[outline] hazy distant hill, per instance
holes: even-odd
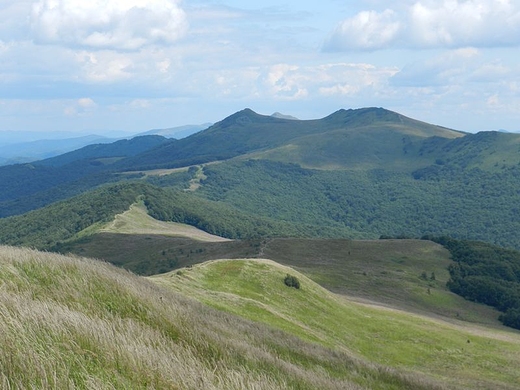
[[[122,140],[109,144],[101,144],[91,145],[62,155],[28,164],[19,164],[0,167],[0,216],[7,216],[19,214],[80,193],[104,183],[121,180],[115,176],[111,166],[116,162],[129,156],[136,155],[146,150],[168,141],[166,138],[158,136],[143,136],[128,140]]]
[[[290,115],[286,115],[279,112],[276,112],[271,115],[271,116],[277,118],[284,119],[299,120],[299,119],[295,117]]]
[[[139,136],[128,140],[126,139],[120,140],[110,143],[101,143],[89,145],[77,150],[72,151],[55,157],[36,162],[37,165],[54,166],[62,166],[77,161],[90,159],[107,158],[125,158],[138,155],[148,150],[168,142],[167,138],[157,135],[149,135],[145,136]]]
[[[151,135],[159,135],[168,138],[182,139],[193,134],[206,129],[212,125],[211,123],[205,123],[198,125],[187,125],[169,128],[163,129],[155,129],[147,131],[142,133],[136,134],[136,136]]]
[[[117,140],[95,135],[61,139],[44,139],[32,141],[10,144],[0,144],[0,164],[5,165],[30,162],[45,159],[66,153],[94,143],[110,143]]]

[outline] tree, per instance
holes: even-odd
[[[284,279],[284,283],[289,287],[293,287],[297,289],[301,288],[300,287],[300,283],[298,279],[294,276],[287,274],[285,278]]]

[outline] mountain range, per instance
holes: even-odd
[[[129,184],[144,182],[159,188],[179,191],[194,204],[204,202],[214,208],[228,208],[248,216],[245,220],[258,218],[278,224],[283,223],[291,232],[313,237],[375,238],[382,235],[419,237],[425,234],[445,234],[460,238],[483,240],[508,247],[520,248],[520,241],[515,233],[520,227],[517,215],[520,135],[495,132],[468,134],[414,120],[380,107],[352,110],[340,110],[319,120],[298,120],[259,115],[248,108],[236,113],[200,132],[179,140],[154,135],[89,146],[51,158],[30,163],[0,167],[0,216],[15,216],[82,193],[103,184],[123,181]],[[235,228],[230,236],[249,236],[260,234],[254,230],[240,232]],[[207,223],[207,229],[222,229]],[[284,235],[274,229],[272,235]],[[201,227],[204,223],[200,217],[197,222]],[[181,191],[196,187],[197,191]]]
[[[300,120],[277,113],[266,117],[246,108],[184,138],[169,138],[167,132],[93,144],[40,160],[0,167],[0,329],[5,341],[0,353],[0,388],[110,388],[409,389],[516,388],[520,379],[517,367],[520,323],[520,207],[520,135],[500,132],[466,133],[418,121],[389,110],[374,108],[339,110],[321,119]]]
[[[8,165],[32,162],[53,157],[79,149],[85,146],[96,144],[106,144],[115,142],[119,140],[130,139],[138,136],[151,135],[158,135],[168,138],[180,139],[207,128],[211,126],[211,122],[199,125],[188,125],[163,129],[155,129],[129,136],[121,137],[109,137],[92,134],[88,135],[77,136],[73,133],[65,133],[60,136],[52,134],[53,138],[41,138],[42,134],[35,132],[4,132],[0,133],[0,165]]]

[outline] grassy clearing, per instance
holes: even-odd
[[[134,175],[139,174],[145,176],[143,177],[156,176],[164,176],[169,175],[175,173],[188,171],[189,167],[190,166],[186,167],[169,169],[159,169],[147,170],[133,171],[123,172],[120,174],[127,175]]]
[[[149,235],[150,234],[180,237],[187,237],[196,241],[215,242],[229,241],[228,239],[207,233],[201,230],[189,225],[171,222],[165,222],[157,220],[149,216],[143,203],[140,202],[131,206],[129,210],[121,214],[116,215],[114,220],[98,231],[109,233]]]
[[[105,263],[81,258],[73,258],[23,249],[0,247],[0,333],[3,339],[0,354],[0,388],[12,389],[250,389],[440,389],[444,387],[421,375],[412,375],[380,365],[363,362],[347,353],[305,342],[289,334],[218,311]]]
[[[480,326],[461,323],[456,324],[395,310],[352,302],[327,291],[303,275],[296,273],[301,282],[301,290],[286,287],[282,280],[287,273],[296,274],[294,270],[269,261],[243,260],[230,260],[209,262],[168,274],[152,277],[155,282],[192,297],[212,306],[268,325],[299,337],[307,341],[350,354],[362,359],[420,375],[426,375],[450,386],[479,389],[514,389],[520,381],[520,372],[516,369],[520,363],[520,333],[512,331],[490,329]]]

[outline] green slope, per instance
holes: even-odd
[[[296,163],[307,168],[330,169],[357,169],[366,170],[380,168],[387,170],[407,171],[429,165],[435,161],[432,156],[421,153],[421,148],[425,140],[432,138],[440,139],[446,142],[463,137],[463,133],[458,132],[411,119],[390,111],[372,108],[356,110],[341,110],[321,120],[320,126],[327,128],[327,132],[316,132],[309,134],[302,133],[296,138],[281,146],[250,154],[249,158],[259,158],[291,163]]]
[[[0,243],[9,245],[26,246],[41,249],[49,249],[61,242],[72,238],[82,231],[93,226],[111,221],[115,216],[127,210],[149,188],[144,184],[134,183],[132,184],[120,184],[108,185],[70,199],[52,204],[44,208],[32,211],[22,215],[0,219]]]
[[[347,352],[304,341],[287,333],[209,308],[193,300],[101,262],[0,246],[0,333],[3,337],[0,352],[0,387],[7,389],[206,389],[238,390],[249,389],[269,390],[280,389],[443,389],[438,380],[362,360]],[[501,343],[506,352],[509,344]]]
[[[438,244],[423,240],[384,240],[366,241],[339,239],[282,239],[228,240],[207,234],[188,225],[158,221],[150,217],[141,202],[115,217],[113,221],[87,229],[79,234],[80,238],[63,243],[57,248],[61,252],[101,259],[143,275],[154,275],[216,259],[260,258],[266,257],[296,269],[331,291],[359,299],[377,302],[406,310],[453,319],[498,326],[498,312],[486,306],[469,302],[450,292],[446,286],[449,276],[448,267],[453,263],[447,250]]]
[[[520,200],[520,168],[517,164],[498,171],[488,171],[480,169],[469,169],[453,164],[435,165],[414,174],[380,169],[361,171],[340,170],[330,171],[305,169],[296,165],[265,160],[246,160],[225,162],[204,167],[205,178],[195,195],[228,204],[242,211],[269,218],[276,218],[288,222],[349,229],[363,234],[362,238],[377,238],[381,235],[419,237],[430,234],[485,241],[507,247],[520,248],[520,240],[516,232],[520,230],[520,221],[517,217]]]
[[[301,274],[272,262],[263,260],[223,260],[203,264],[169,274],[152,277],[153,281],[212,306],[288,332],[311,342],[341,351],[347,351],[360,358],[434,378],[438,381],[454,387],[467,388],[516,388],[520,378],[518,370],[520,339],[519,333],[493,330],[461,323],[454,324],[371,305],[359,304],[331,294]],[[302,287],[298,290],[285,286],[283,281],[286,274],[292,274],[300,280]]]
[[[121,162],[121,167],[178,167],[226,159],[250,153],[275,149],[273,156],[283,152],[292,151],[296,144],[302,151],[291,153],[283,161],[302,162],[293,157],[298,156],[304,162],[317,152],[315,141],[319,141],[324,153],[331,154],[329,158],[334,159],[355,149],[357,157],[367,148],[372,148],[370,155],[384,150],[393,157],[401,156],[406,145],[428,137],[456,138],[464,135],[459,132],[413,120],[396,113],[380,108],[364,108],[355,110],[340,110],[322,119],[310,120],[293,120],[261,115],[249,109],[242,110],[217,123],[206,130],[176,142],[168,144],[134,158]],[[323,146],[329,142],[328,148]]]
[[[136,155],[170,141],[160,136],[143,136],[127,140],[123,140],[108,144],[100,144],[92,145],[52,158],[27,164],[12,165],[0,167],[0,217],[18,215],[79,194],[92,189],[102,184],[127,179],[127,177],[119,177],[114,174],[113,164],[118,161],[127,157]]]

